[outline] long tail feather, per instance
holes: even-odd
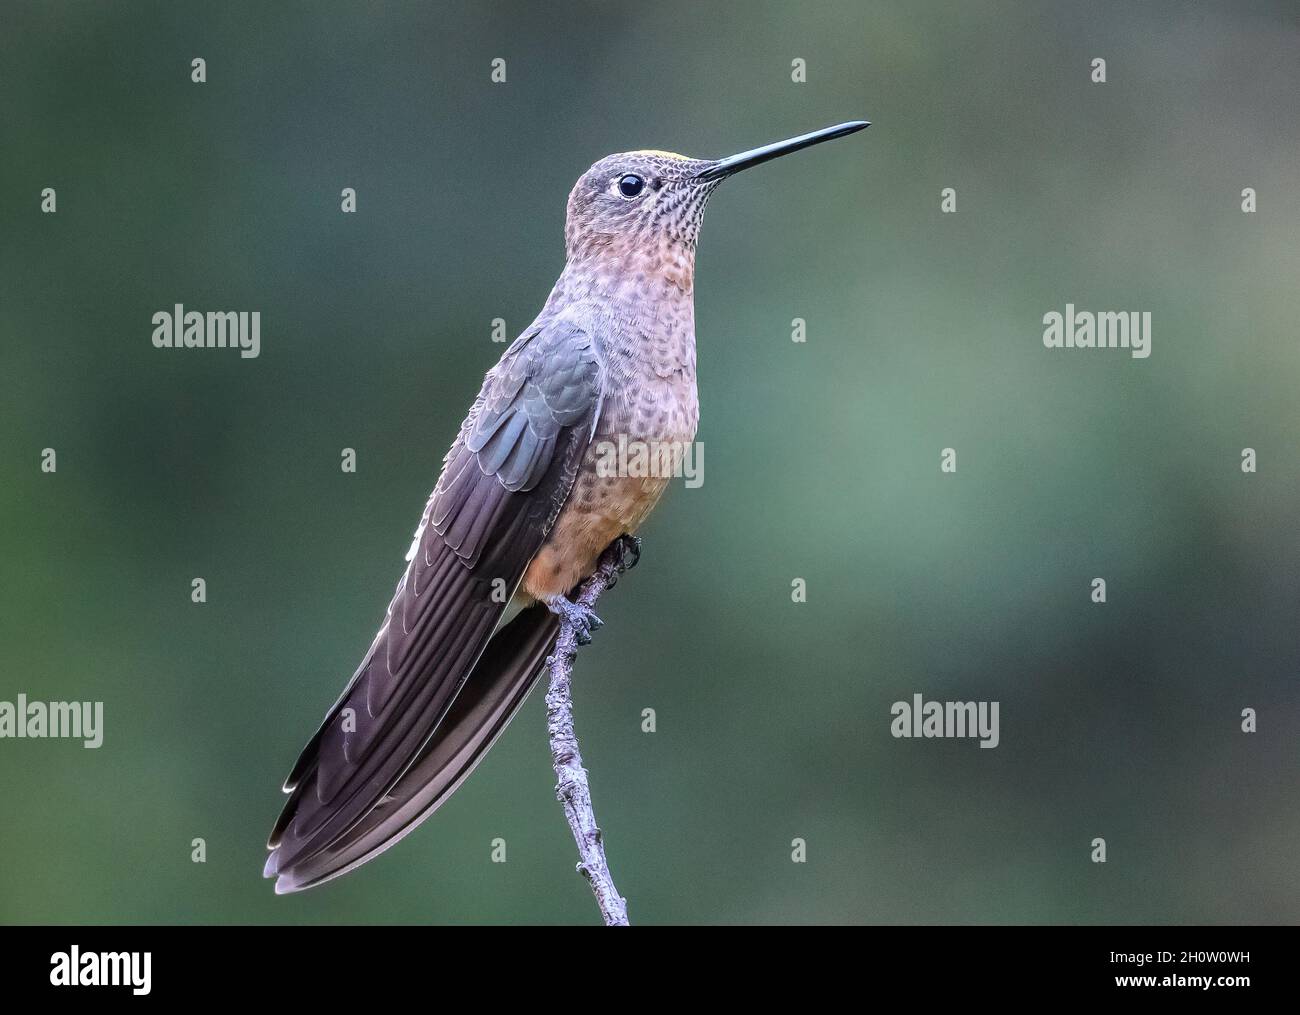
[[[522,611],[495,634],[429,742],[412,765],[373,810],[325,850],[281,870],[275,851],[269,856],[264,874],[276,878],[276,894],[305,890],[348,872],[389,848],[429,817],[463,782],[513,717],[540,675],[559,631],[556,618],[540,605]]]

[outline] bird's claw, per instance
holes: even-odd
[[[593,631],[603,626],[603,622],[592,609],[570,600],[563,596],[556,596],[547,602],[548,608],[573,630],[577,643],[582,646],[591,643]]]
[[[612,553],[614,557],[616,569],[620,573],[626,572],[636,566],[639,561],[642,541],[640,537],[624,533],[614,540],[610,547]]]

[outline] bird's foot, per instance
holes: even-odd
[[[592,641],[592,632],[603,626],[603,622],[592,609],[572,601],[560,594],[547,600],[546,605],[551,612],[556,615],[573,630],[578,644],[585,645]]]
[[[613,556],[618,573],[625,572],[636,566],[639,561],[642,541],[640,537],[628,534],[623,534],[616,538],[610,545],[608,550]]]

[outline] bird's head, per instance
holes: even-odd
[[[566,248],[570,261],[605,255],[620,257],[632,252],[680,251],[688,255],[693,252],[708,197],[721,181],[741,170],[869,126],[866,121],[852,121],[717,160],[695,159],[669,152],[649,150],[610,155],[595,163],[576,183],[567,202]]]

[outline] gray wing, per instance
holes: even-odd
[[[522,336],[490,372],[444,464],[383,625],[351,681],[301,755],[284,785],[290,796],[269,840],[268,876],[286,873],[330,847],[373,809],[420,754],[486,646],[510,596],[545,537],[571,489],[600,412],[600,365],[590,335],[570,324],[549,324]]]

